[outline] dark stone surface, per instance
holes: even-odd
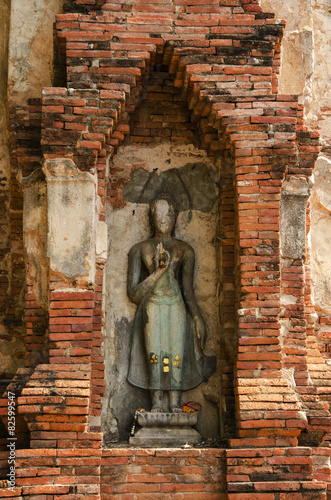
[[[179,211],[183,211],[193,209],[208,213],[211,211],[217,198],[216,172],[213,171],[201,162],[187,164],[181,168],[175,168],[162,172],[158,173],[157,168],[152,172],[148,172],[141,168],[133,171],[131,179],[124,188],[124,197],[128,202],[149,204],[156,197],[160,190],[166,188],[172,195],[176,201]]]
[[[127,376],[129,368],[129,357],[130,353],[133,324],[124,319],[116,323],[117,362],[111,369],[111,378],[117,382],[111,385],[113,387],[110,399],[112,405],[111,410],[118,423],[119,435],[120,440],[128,439],[132,424],[135,412],[139,408],[143,408],[149,411],[150,405],[150,396],[149,392],[133,386],[127,382]]]

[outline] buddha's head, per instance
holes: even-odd
[[[159,196],[153,200],[150,204],[150,209],[149,214],[152,227],[154,227],[155,231],[161,234],[171,234],[174,230],[177,217],[177,208],[173,201],[169,197],[165,196]]]

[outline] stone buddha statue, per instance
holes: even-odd
[[[206,329],[194,294],[193,285],[195,255],[192,246],[175,238],[174,231],[177,215],[177,208],[168,195],[160,195],[150,203],[149,213],[151,224],[154,230],[154,236],[133,246],[129,254],[128,281],[128,296],[138,307],[135,315],[128,381],[135,386],[150,390],[152,401],[151,412],[163,412],[163,394],[168,391],[170,412],[181,412],[181,392],[191,389],[199,385],[203,378],[199,370],[199,363],[206,340]]]

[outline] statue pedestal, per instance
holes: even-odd
[[[138,424],[142,427],[134,436],[130,437],[129,443],[133,445],[153,447],[164,446],[179,447],[185,444],[194,445],[202,441],[202,437],[192,426],[196,425],[198,413],[164,413],[138,412]]]

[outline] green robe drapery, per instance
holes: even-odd
[[[153,289],[143,301],[138,305],[134,322],[128,381],[133,385],[144,389],[157,390],[179,390],[183,391],[191,389],[199,385],[203,379],[198,366],[198,361],[203,356],[195,337],[193,321],[187,311],[177,282],[169,268],[166,272],[167,277],[156,284]]]

